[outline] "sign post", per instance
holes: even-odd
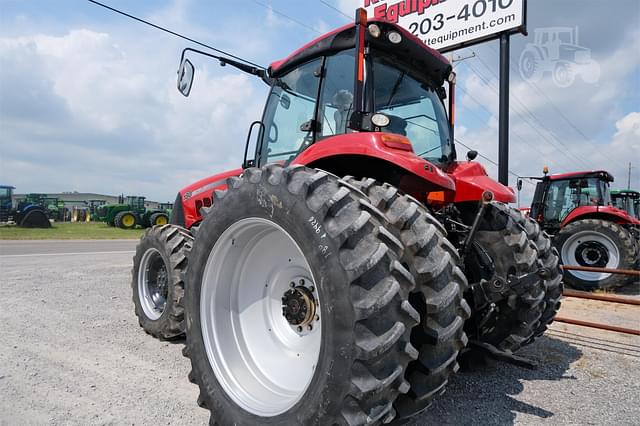
[[[498,176],[499,182],[508,185],[509,129],[509,87],[510,35],[517,33],[526,34],[526,18],[527,0],[361,0],[369,15],[374,18],[397,23],[419,38],[427,45],[443,53],[495,39],[500,39],[500,70]]]
[[[510,35],[505,33],[500,36],[500,55],[499,76],[500,80],[499,89],[499,130],[498,153],[498,181],[504,185],[508,185],[508,181],[509,173],[508,169],[509,153],[509,84],[510,41]]]

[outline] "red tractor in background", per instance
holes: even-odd
[[[383,21],[369,21],[361,8],[354,22],[318,38],[267,69],[192,49],[184,49],[177,87],[186,96],[190,91],[195,69],[184,53],[198,52],[261,78],[271,87],[262,120],[251,124],[242,167],[206,178],[179,191],[169,224],[148,229],[137,248],[133,271],[133,300],[141,326],[149,333],[164,340],[187,333],[185,352],[194,368],[188,377],[201,388],[198,403],[212,411],[212,424],[378,424],[405,420],[427,408],[458,368],[457,359],[468,343],[505,358],[543,333],[557,311],[562,290],[557,253],[537,224],[506,204],[515,201],[515,191],[492,180],[470,151],[466,161],[457,161],[453,132],[455,79],[450,62],[401,27]]]
[[[609,184],[614,181],[614,177],[606,171],[591,171],[549,175],[545,167],[545,174],[537,185],[529,216],[535,219],[544,230],[553,236],[553,242],[560,254],[561,262],[565,265],[617,269],[632,269],[638,266],[639,254],[640,221],[626,212],[612,205]],[[634,277],[608,273],[567,270],[564,274],[564,281],[573,287],[584,290],[601,289],[622,286],[634,282]]]

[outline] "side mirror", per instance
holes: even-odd
[[[471,150],[467,152],[467,156],[466,157],[468,161],[472,161],[478,156],[478,152],[474,150]]]
[[[185,96],[185,97],[189,96],[193,81],[195,70],[193,64],[189,60],[185,58],[182,62],[179,68],[178,73],[177,87],[181,94]]]

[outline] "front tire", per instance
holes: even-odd
[[[185,331],[183,302],[184,294],[184,286],[183,275],[186,271],[188,261],[187,257],[192,245],[193,238],[186,229],[175,225],[166,225],[148,228],[138,243],[133,260],[134,265],[132,271],[132,297],[136,315],[142,328],[149,334],[162,340],[174,339],[181,336]]]
[[[136,226],[138,221],[136,216],[134,212],[128,211],[124,211],[116,214],[114,221],[114,226],[123,229],[132,229]]]
[[[471,318],[466,325],[466,331],[469,336],[482,342],[488,343],[504,351],[514,352],[532,340],[534,333],[538,330],[545,305],[543,301],[545,296],[543,279],[517,290],[510,288],[504,298],[493,304],[474,311]],[[521,215],[519,211],[501,203],[493,202],[489,206],[474,240],[489,256],[493,261],[496,276],[506,280],[510,275],[520,276],[537,271],[542,265],[538,258],[538,250],[534,242],[530,240],[524,228],[519,222]],[[472,258],[466,261],[467,277],[471,271],[474,282],[479,282],[481,278],[487,279],[492,278],[478,273],[479,269]]]
[[[259,169],[246,169],[241,178],[229,178],[227,192],[216,192],[213,206],[202,222],[190,256],[186,294],[187,345],[185,352],[191,359],[192,371],[188,377],[200,387],[199,404],[211,411],[211,423],[245,425],[337,424],[346,425],[377,424],[394,417],[392,405],[399,393],[406,393],[410,387],[404,378],[405,367],[418,354],[409,342],[411,329],[420,318],[408,301],[408,295],[414,285],[411,274],[399,262],[403,249],[402,243],[386,230],[385,218],[361,196],[337,179],[323,172],[303,167],[284,168],[272,165]],[[317,316],[307,317],[313,309]]]
[[[555,238],[554,243],[560,253],[562,265],[599,267],[613,269],[633,269],[638,261],[638,248],[634,238],[629,231],[614,222],[598,219],[585,219],[570,223],[560,230]],[[626,285],[634,282],[634,277],[618,274],[586,272],[566,270],[564,274],[564,281],[570,286],[577,289],[588,291],[618,287]]]

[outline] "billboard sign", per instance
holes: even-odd
[[[419,38],[427,45],[441,52],[446,52],[496,38],[503,33],[515,33],[520,32],[526,34],[526,0],[362,0],[370,18],[384,20],[398,24]]]

